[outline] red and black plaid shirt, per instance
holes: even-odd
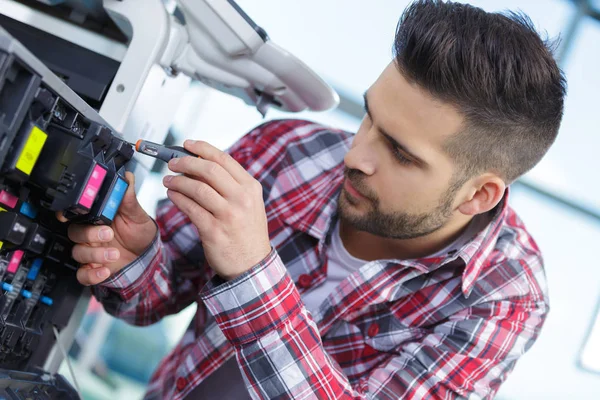
[[[262,185],[273,251],[266,259],[235,280],[223,282],[207,267],[196,230],[188,218],[168,201],[158,206],[157,221],[161,234],[141,258],[93,290],[108,312],[137,325],[148,325],[197,301],[197,314],[179,344],[160,364],[149,385],[147,398],[181,399],[235,354],[250,396],[259,399],[394,399],[417,399],[492,398],[517,361],[536,340],[548,311],[546,280],[539,249],[521,221],[507,203],[508,190],[487,227],[459,250],[446,256],[407,260],[381,260],[370,262],[351,274],[325,299],[316,313],[307,312],[300,295],[327,279],[326,254],[343,178],[343,157],[348,150],[354,135],[306,121],[282,120],[264,124],[247,134],[229,151]]]

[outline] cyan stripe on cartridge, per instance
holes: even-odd
[[[21,206],[20,210],[21,214],[22,214],[32,219],[35,219],[38,213],[36,209],[29,203],[28,202],[24,202]]]
[[[12,292],[13,290],[13,285],[9,284],[5,282],[3,283],[2,284],[2,289],[8,292]]]
[[[37,276],[42,265],[43,261],[41,258],[36,258],[33,262],[28,273],[27,278],[29,280],[35,280]]]
[[[118,178],[111,193],[104,209],[102,212],[102,216],[112,221],[114,218],[123,199],[125,194],[128,187],[128,183],[122,179]]]

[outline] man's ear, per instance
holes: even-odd
[[[491,173],[487,173],[477,177],[469,186],[469,192],[466,199],[459,205],[458,210],[465,215],[475,215],[484,213],[494,208],[502,199],[505,193],[506,185],[504,181],[496,175]]]

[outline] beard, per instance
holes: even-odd
[[[357,199],[349,195],[343,188],[338,201],[338,213],[340,218],[358,230],[367,232],[381,237],[393,239],[411,239],[424,236],[434,232],[443,227],[450,218],[453,212],[453,203],[456,193],[463,183],[455,179],[448,189],[441,197],[436,207],[432,210],[423,213],[413,214],[401,211],[387,212],[381,211],[380,202],[376,194],[369,189],[364,183],[365,176],[361,171],[345,169],[345,176],[351,184],[365,198]],[[370,208],[366,214],[358,215],[350,209],[361,202],[367,202]]]

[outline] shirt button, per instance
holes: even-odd
[[[299,276],[298,282],[298,286],[302,288],[308,288],[310,285],[312,281],[312,277],[310,275],[306,274],[303,274]]]
[[[182,377],[178,377],[176,381],[176,386],[177,390],[181,391],[186,388],[187,382],[186,378]]]
[[[379,325],[376,323],[374,323],[370,325],[367,332],[370,337],[372,337],[376,336],[379,332]]]

